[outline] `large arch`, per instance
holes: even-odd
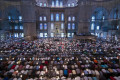
[[[91,16],[90,28],[90,32],[94,35],[98,36],[99,37],[103,37],[105,36],[101,36],[102,31],[103,32],[107,32],[107,31],[109,28],[109,24],[108,20],[107,20],[109,16],[108,17],[108,13],[107,9],[106,9],[103,7],[100,7],[96,8],[93,12]]]
[[[109,16],[110,19],[115,19],[117,16],[118,15],[119,20],[120,18],[120,5],[117,5],[113,8],[112,9]],[[116,16],[116,14],[117,14],[117,15]]]
[[[93,9],[92,16],[96,16],[96,19],[101,19],[104,14],[105,18],[108,18],[108,12],[106,8],[102,7],[97,7],[94,11]]]
[[[4,12],[6,12],[4,14],[5,18],[8,18],[8,16],[11,16],[12,19],[18,19],[18,18],[20,15],[21,17],[20,12],[17,8],[13,6],[10,6],[6,8]]]
[[[18,38],[20,34],[21,35],[22,32],[23,34],[23,30],[24,29],[20,30],[21,29],[21,25],[23,29],[22,18],[22,17],[19,10],[15,7],[14,6],[11,6],[7,7],[4,11],[4,30],[5,30],[9,33],[7,35],[10,37],[14,36],[15,38],[16,34]]]
[[[117,36],[118,36],[120,32],[118,31],[120,28],[120,21],[119,23],[120,17],[120,5],[116,5],[111,11],[109,16],[111,25],[111,29],[116,30],[116,32],[115,32]]]

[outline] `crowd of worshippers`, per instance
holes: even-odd
[[[120,43],[113,42],[101,41],[91,42],[93,41],[82,42],[79,40],[69,40],[65,38],[66,39],[41,39],[33,41],[22,41],[18,42],[14,41],[10,42],[6,42],[0,46],[0,80],[120,80]]]

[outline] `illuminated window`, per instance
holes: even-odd
[[[15,26],[15,29],[18,29],[18,26]]]
[[[98,33],[94,34],[97,36],[98,36]]]
[[[47,33],[44,33],[44,37],[47,37]]]
[[[71,21],[71,17],[68,17],[68,21]]]
[[[70,4],[68,4],[68,7],[70,7]]]
[[[92,16],[92,21],[95,21],[95,16]]]
[[[61,37],[64,37],[64,33],[61,33]]]
[[[9,36],[12,37],[12,36],[11,32]]]
[[[18,37],[18,33],[14,33],[14,37],[18,38],[16,37]]]
[[[60,7],[63,7],[63,1],[60,1]]]
[[[71,37],[71,33],[68,33],[68,37]]]
[[[64,23],[61,23],[61,29],[64,29]]]
[[[74,35],[74,33],[72,33],[72,38]]]
[[[20,26],[20,29],[23,29],[23,26]]]
[[[72,28],[74,31],[75,27],[75,23],[72,23]]]
[[[43,37],[43,33],[40,33],[40,37]]]
[[[105,16],[103,16],[103,21],[105,18]]]
[[[59,14],[56,14],[56,21],[59,21]]]
[[[11,20],[11,16],[8,16],[8,19]]]
[[[75,21],[75,17],[72,17],[72,21]]]
[[[62,12],[61,17],[61,21],[64,21],[64,14]]]
[[[52,0],[52,7],[54,7],[55,3],[54,4],[54,0]]]
[[[73,8],[75,5],[73,2],[72,4]]]
[[[40,6],[42,6],[42,3],[40,3]]]
[[[71,24],[69,22],[68,24],[68,30],[72,29],[71,28]]]
[[[101,29],[100,28],[100,26],[97,26],[97,30]]]
[[[24,33],[20,33],[20,37],[24,37]]]
[[[91,30],[94,30],[94,23],[92,23],[91,26]]]
[[[19,16],[19,21],[22,21],[22,16]]]
[[[59,0],[56,0],[56,7],[59,7]]]
[[[54,16],[55,15],[51,14],[51,21],[54,21]]]
[[[54,37],[54,33],[51,33],[51,37]]]
[[[43,28],[43,24],[41,22],[40,24],[40,30],[44,29]]]
[[[54,29],[54,25],[55,24],[51,23],[51,29]]]
[[[91,35],[94,35],[94,33],[91,33]]]
[[[45,31],[47,28],[47,24],[45,22],[44,27]]]
[[[40,15],[40,21],[42,21],[42,17]]]
[[[119,25],[118,24],[117,29],[119,29]]]
[[[44,3],[44,7],[48,6],[46,5],[48,4]]]
[[[46,16],[44,16],[44,21],[46,21]]]

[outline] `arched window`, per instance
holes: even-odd
[[[47,37],[48,36],[47,33],[44,33],[44,37]]]
[[[61,17],[61,21],[64,21],[64,14],[62,12]]]
[[[47,28],[47,24],[45,22],[44,27],[45,31]]]
[[[56,14],[56,21],[59,21],[59,14]]]
[[[75,21],[75,17],[73,15],[72,20],[73,21]]]
[[[97,26],[97,30],[101,29],[100,28],[100,26]]]
[[[23,26],[20,26],[20,29],[23,29]]]
[[[44,7],[48,6],[46,5],[48,4],[44,3]]]
[[[70,4],[68,4],[68,7],[70,7]]]
[[[95,16],[92,16],[92,21],[95,21]]]
[[[19,21],[22,21],[22,16],[19,16]]]
[[[74,33],[72,33],[72,38],[74,35]]]
[[[17,38],[18,38],[18,33],[14,33],[14,37]]]
[[[43,37],[43,33],[40,33],[40,37]]]
[[[118,31],[119,29],[119,24],[117,27]]]
[[[71,28],[71,24],[69,22],[68,24],[68,30],[72,29]]]
[[[19,35],[20,37],[24,37],[24,33],[20,33]]]
[[[11,16],[8,16],[8,19],[11,20]]]
[[[40,16],[40,21],[42,21],[42,16]]]
[[[72,28],[74,31],[75,27],[75,23],[72,23]]]
[[[63,7],[63,0],[52,0],[52,7]]]
[[[59,0],[56,0],[56,7],[59,7]]]
[[[64,33],[61,33],[61,37],[64,37]]]
[[[74,1],[72,4],[72,7],[76,6],[75,5]]]
[[[15,29],[18,29],[18,26],[15,26]]]
[[[46,21],[47,19],[47,17],[45,16],[40,16],[40,21]]]
[[[40,3],[40,6],[42,6],[42,3]]]
[[[44,29],[43,28],[43,24],[41,22],[40,24],[40,30]]]
[[[60,7],[63,7],[63,1],[60,1]]]
[[[53,8],[55,4],[54,0],[52,0],[52,6]]]
[[[44,21],[46,21],[47,20],[45,15],[44,17]]]
[[[94,23],[92,23],[91,26],[91,30],[94,30]]]
[[[51,37],[54,37],[54,33],[51,33]]]
[[[51,23],[51,29],[54,29],[54,25],[55,24]]]
[[[64,23],[61,23],[61,29],[64,29]]]
[[[102,17],[103,21],[105,20],[105,16],[103,14],[103,19]]]
[[[52,12],[51,17],[51,21],[54,21],[54,16]]]
[[[71,17],[69,15],[68,20],[69,21],[71,21]]]

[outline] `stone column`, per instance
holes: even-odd
[[[22,1],[21,8],[22,15],[23,19],[24,33],[25,39],[28,40],[33,40],[37,37],[36,34],[37,34],[36,29],[36,23],[35,10],[35,6],[33,1],[32,0],[28,0],[26,1]]]
[[[91,21],[89,21],[92,15],[92,6],[87,4],[85,4],[77,6],[79,7],[78,10],[79,14],[78,12],[78,23],[79,21],[78,25],[78,29],[77,33],[79,34],[80,33],[88,33],[89,32],[90,22]]]

